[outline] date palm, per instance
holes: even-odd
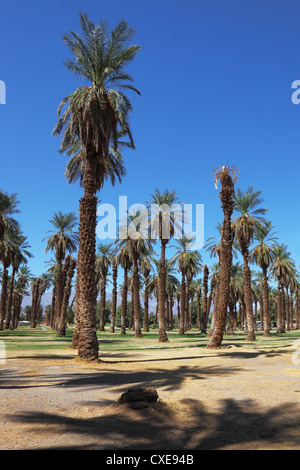
[[[6,310],[5,325],[5,329],[9,329],[11,320],[11,313],[13,297],[14,285],[15,277],[21,264],[27,264],[28,258],[32,258],[33,256],[28,250],[30,247],[27,241],[27,237],[23,235],[23,233],[16,229],[12,234],[11,258],[11,262],[12,270],[7,302]]]
[[[187,285],[192,279],[193,275],[199,272],[201,260],[202,259],[200,254],[198,251],[192,250],[193,246],[193,241],[185,236],[180,239],[176,241],[176,251],[172,259],[172,261],[176,262],[178,270],[181,274],[180,306],[180,315],[179,334],[183,335],[185,331],[187,322],[187,313],[186,309],[187,303]]]
[[[121,298],[121,334],[126,334],[126,316],[127,308],[128,286],[128,272],[132,267],[132,263],[131,252],[130,248],[129,243],[123,243],[123,240],[117,240],[117,260],[119,265],[123,268],[124,272],[124,277]]]
[[[152,200],[148,202],[152,210],[151,215],[151,237],[155,238],[159,238],[161,246],[160,260],[158,274],[158,321],[159,327],[158,336],[159,342],[167,342],[168,340],[166,330],[166,278],[167,274],[166,267],[166,247],[170,240],[174,235],[178,223],[177,220],[177,216],[182,216],[182,210],[176,194],[176,190],[171,191],[167,189],[161,193],[157,188],[152,196]]]
[[[267,209],[260,207],[263,200],[260,196],[262,191],[254,191],[253,187],[251,186],[245,191],[237,189],[234,199],[234,210],[239,214],[234,219],[232,225],[233,230],[243,257],[243,280],[244,284],[247,327],[247,339],[250,341],[255,341],[255,333],[253,313],[253,307],[251,287],[251,274],[249,264],[249,247],[253,239],[255,227],[261,228],[268,222],[262,217],[267,211]]]
[[[128,119],[132,106],[124,91],[129,89],[139,93],[132,85],[133,79],[124,68],[135,58],[136,54],[141,48],[135,45],[127,45],[135,31],[123,20],[110,32],[106,23],[102,21],[95,25],[85,13],[80,14],[81,35],[72,31],[62,38],[71,51],[73,58],[66,61],[65,66],[78,77],[88,82],[63,99],[58,109],[59,119],[54,129],[54,136],[63,133],[61,148],[62,152],[70,150],[78,138],[84,155],[83,197],[80,201],[79,212],[80,225],[79,230],[80,235],[77,273],[79,280],[78,285],[79,295],[76,294],[80,316],[80,327],[78,355],[89,360],[98,360],[98,343],[95,329],[97,292],[95,274],[96,242],[95,238],[97,203],[96,193],[103,185],[106,178],[110,144],[117,152],[118,130],[122,130],[133,142]]]
[[[111,265],[111,260],[113,245],[113,243],[106,244],[102,243],[99,243],[97,248],[96,259],[96,274],[97,272],[100,284],[100,317],[99,330],[104,332],[105,328],[104,322],[105,320],[105,312],[106,292],[106,288],[108,272]]]
[[[63,280],[63,263],[67,253],[72,254],[77,250],[78,238],[78,233],[74,230],[77,225],[77,216],[72,212],[64,214],[60,211],[53,214],[53,218],[49,222],[54,228],[46,232],[46,233],[50,234],[42,241],[47,240],[45,252],[54,251],[57,264],[56,283],[55,318],[56,325],[57,327],[60,317],[63,296],[64,283]]]
[[[264,314],[264,336],[270,336],[271,320],[269,313],[270,309],[269,289],[268,278],[268,270],[274,258],[274,252],[273,250],[274,244],[277,239],[274,235],[271,223],[270,221],[265,225],[260,225],[254,228],[254,241],[255,245],[250,252],[250,262],[254,262],[262,269],[263,275],[263,292]]]
[[[226,324],[227,310],[229,302],[230,286],[232,263],[232,252],[233,238],[232,223],[231,219],[234,207],[234,185],[236,182],[239,171],[236,167],[231,167],[223,166],[217,168],[213,171],[215,184],[216,189],[218,180],[220,180],[221,188],[219,195],[224,216],[221,233],[221,237],[219,255],[219,280],[218,287],[219,291],[215,314],[215,325],[212,334],[206,348],[219,348],[222,342]]]

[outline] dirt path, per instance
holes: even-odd
[[[193,348],[140,351],[139,355],[110,353],[102,357],[102,362],[96,365],[81,363],[75,350],[54,350],[51,358],[43,356],[43,351],[36,355],[11,353],[1,370],[0,393],[0,449],[7,449],[159,449],[300,449],[300,365],[293,363],[291,348],[276,351],[259,349],[247,350],[233,347],[216,351]],[[160,399],[159,403],[146,409],[134,410],[116,403],[121,393],[135,386],[152,386],[157,389]]]

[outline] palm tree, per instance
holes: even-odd
[[[21,310],[21,306],[22,302],[24,296],[29,295],[28,287],[31,279],[31,275],[30,270],[26,265],[22,265],[19,269],[17,279],[14,287],[13,298],[13,313],[12,326],[14,329],[17,328],[19,320]]]
[[[3,330],[3,325],[5,317],[6,311],[7,296],[8,280],[8,270],[11,264],[12,260],[12,254],[15,247],[14,243],[15,241],[14,236],[14,232],[9,230],[4,233],[3,239],[0,245],[0,260],[2,264],[3,268],[2,277],[2,284],[0,304],[0,330]]]
[[[150,252],[148,255],[144,255],[141,259],[140,264],[141,268],[141,272],[144,278],[144,332],[149,332],[149,320],[148,316],[149,306],[149,278],[151,271],[152,268],[151,263],[149,258]]]
[[[128,136],[133,146],[133,141],[127,117],[133,108],[123,90],[129,89],[139,93],[132,85],[133,78],[125,71],[125,66],[133,60],[140,47],[135,45],[127,46],[135,31],[123,19],[109,35],[107,23],[94,24],[84,12],[80,16],[82,35],[72,32],[63,36],[63,40],[72,52],[74,59],[65,61],[65,66],[77,76],[88,81],[89,85],[80,86],[74,92],[63,99],[58,109],[59,120],[54,129],[54,136],[63,133],[61,151],[69,151],[78,139],[84,156],[84,174],[83,179],[84,195],[80,202],[79,212],[80,226],[79,230],[80,236],[77,273],[79,280],[79,307],[81,321],[78,354],[82,357],[92,360],[98,360],[98,344],[95,327],[97,291],[94,273],[96,245],[95,238],[97,203],[96,193],[103,186],[107,172],[110,143],[115,151],[118,150],[118,129]],[[65,112],[61,112],[66,105]]]
[[[170,239],[174,235],[178,222],[176,221],[177,215],[182,216],[182,212],[180,205],[177,201],[176,190],[171,191],[167,189],[161,193],[157,188],[152,196],[152,200],[147,204],[151,204],[151,237],[160,239],[161,245],[161,251],[158,275],[158,321],[159,325],[158,338],[159,342],[167,342],[168,340],[166,332],[166,278],[166,247]]]
[[[13,298],[14,284],[16,274],[21,264],[27,264],[28,258],[32,258],[33,256],[28,250],[30,247],[27,241],[27,237],[22,234],[19,230],[12,232],[13,237],[11,251],[11,263],[12,269],[10,285],[6,309],[5,329],[9,329],[10,325],[11,317],[11,311]]]
[[[172,261],[176,262],[178,270],[181,272],[181,279],[180,302],[180,315],[179,334],[184,334],[186,328],[187,320],[187,313],[186,309],[187,303],[187,298],[186,285],[191,281],[193,276],[199,272],[201,260],[202,259],[200,254],[198,251],[192,250],[193,244],[192,240],[184,236],[180,239],[175,241],[177,242],[176,247],[177,249],[172,259]]]
[[[275,243],[273,250],[273,254],[274,258],[272,263],[270,267],[270,270],[274,278],[277,279],[278,286],[277,309],[277,333],[285,333],[285,319],[284,314],[285,310],[284,303],[284,285],[285,279],[290,271],[294,268],[294,263],[290,256],[291,254],[288,250],[287,245],[283,244]]]
[[[128,243],[124,243],[120,239],[117,243],[118,251],[117,258],[118,256],[118,261],[119,265],[123,268],[124,272],[124,276],[122,292],[121,299],[121,334],[126,334],[126,319],[127,305],[128,283],[128,272],[132,267],[132,262],[130,250],[130,247]]]
[[[63,278],[63,263],[67,253],[71,254],[76,251],[78,242],[78,234],[74,230],[77,224],[77,218],[74,212],[63,214],[60,210],[58,213],[54,213],[53,218],[49,221],[55,229],[45,232],[51,234],[42,241],[47,240],[46,249],[45,248],[46,253],[50,250],[54,251],[57,264],[56,287],[55,314],[55,319],[56,327],[59,321],[63,297],[63,291],[64,287]]]
[[[135,337],[138,338],[142,337],[141,326],[140,292],[140,285],[139,264],[142,258],[153,251],[151,240],[144,235],[143,228],[140,224],[135,225],[135,221],[137,218],[135,214],[128,214],[128,227],[121,227],[120,232],[121,233],[120,242],[121,246],[126,246],[132,262],[132,277],[133,297],[134,323]],[[127,235],[127,238],[123,232],[125,228]]]
[[[104,332],[105,328],[104,322],[105,320],[105,313],[106,291],[107,277],[109,268],[111,264],[111,259],[112,253],[113,243],[106,244],[100,243],[97,248],[98,248],[96,255],[96,271],[98,274],[100,285],[100,319],[99,330]]]
[[[250,262],[255,261],[258,266],[262,269],[263,275],[263,291],[264,313],[264,336],[270,336],[271,320],[269,313],[270,309],[269,293],[268,276],[268,269],[273,260],[274,255],[273,248],[274,244],[277,239],[272,232],[273,228],[270,221],[265,225],[259,225],[254,228],[254,239],[255,245],[252,250],[250,254]]]
[[[232,266],[232,256],[233,234],[232,230],[231,219],[234,207],[234,187],[237,177],[236,173],[240,171],[235,167],[229,167],[223,166],[217,168],[212,172],[215,173],[215,186],[217,189],[217,183],[220,179],[221,186],[220,197],[224,218],[222,226],[220,247],[219,256],[219,282],[218,284],[219,292],[215,315],[215,326],[206,348],[219,348],[222,342],[226,324],[227,311],[229,300],[231,272]]]
[[[65,266],[67,267],[66,272],[67,279],[66,280],[63,296],[60,315],[60,319],[58,327],[58,332],[60,336],[66,336],[66,322],[65,324],[67,310],[72,286],[72,278],[73,278],[76,266],[76,260],[70,255],[68,255],[65,262]]]
[[[255,227],[261,227],[267,223],[265,219],[262,217],[268,210],[259,206],[264,201],[260,196],[262,191],[254,191],[252,185],[244,192],[238,189],[234,197],[234,210],[240,214],[240,215],[234,218],[232,225],[233,230],[243,257],[243,280],[244,284],[247,327],[247,339],[250,341],[255,341],[252,295],[251,288],[251,274],[249,266],[249,247],[253,239]]]

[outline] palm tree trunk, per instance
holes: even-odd
[[[243,277],[244,293],[246,310],[247,330],[247,337],[248,341],[255,341],[255,332],[254,326],[253,307],[252,299],[251,276],[251,272],[249,266],[249,255],[248,248],[242,248],[243,262]]]
[[[264,309],[264,336],[270,336],[270,331],[271,327],[270,320],[270,309],[269,290],[267,272],[267,267],[263,265],[262,271],[263,269],[263,289]]]
[[[205,319],[208,319],[208,297],[207,299],[208,293],[208,284],[209,270],[207,266],[208,265],[204,265],[203,270],[203,314]],[[207,320],[206,323],[207,325]]]
[[[185,293],[186,289],[185,280],[185,274],[183,270],[182,272],[181,288],[180,295],[180,311],[179,330],[179,334],[182,335],[183,335],[185,331],[184,327],[185,319]]]
[[[7,296],[8,274],[8,269],[6,264],[3,264],[2,284],[1,294],[0,307],[0,330],[3,330],[3,327],[5,315]]]
[[[101,281],[100,282],[100,315],[99,330],[101,331],[105,331],[105,316],[106,296],[106,277],[102,277]]]
[[[166,245],[164,241],[161,241],[161,251],[159,271],[158,280],[158,302],[159,306],[158,311],[158,323],[159,327],[158,336],[158,342],[167,342],[168,340],[166,330],[166,315],[165,317],[166,309],[166,274],[165,259],[165,255]]]
[[[65,336],[66,332],[66,324],[65,322],[66,316],[69,300],[71,294],[72,280],[74,273],[76,265],[76,261],[72,258],[69,265],[67,276],[66,286],[65,286],[63,299],[61,309],[60,322],[58,328],[58,334],[61,336]]]
[[[149,332],[149,296],[147,286],[147,279],[145,280],[144,297],[144,332]]]
[[[127,306],[127,302],[128,282],[128,278],[127,269],[124,269],[124,279],[122,292],[121,309],[121,334],[126,334],[126,320]]]
[[[112,268],[113,272],[112,279],[113,277],[113,282],[112,301],[111,322],[110,329],[110,333],[114,333],[115,331],[115,320],[116,316],[117,300],[117,283],[118,267],[114,259]]]
[[[5,329],[9,329],[10,328],[11,316],[12,302],[13,298],[14,280],[16,272],[16,268],[14,267],[13,266],[12,271],[11,280],[9,290],[6,309],[5,325]]]
[[[133,297],[134,319],[135,338],[142,338],[141,325],[140,302],[140,297],[139,295],[140,289],[138,265],[138,260],[137,256],[134,256],[133,263]]]
[[[97,199],[94,195],[96,191],[95,180],[95,156],[90,156],[88,151],[86,151],[86,158],[84,178],[84,197],[80,200],[79,213],[79,235],[78,264],[77,275],[79,276],[80,288],[79,310],[80,314],[80,330],[78,346],[78,355],[88,360],[97,360],[99,348],[96,332],[96,314],[97,292],[95,266],[96,236],[95,232],[96,228]]]
[[[232,246],[233,240],[231,224],[231,220],[234,204],[233,200],[234,186],[232,179],[228,171],[224,170],[221,174],[220,180],[221,184],[220,199],[221,199],[224,216],[222,227],[220,246],[219,286],[219,290],[218,301],[216,306],[215,325],[214,330],[207,346],[207,348],[219,348],[222,342],[226,324],[227,311],[229,298],[232,263]]]

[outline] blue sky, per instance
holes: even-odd
[[[19,196],[21,213],[18,218],[31,246],[35,258],[29,262],[32,272],[37,275],[46,270],[44,262],[52,256],[45,254],[45,232],[51,228],[49,221],[55,211],[77,212],[82,190],[78,185],[68,185],[64,177],[66,158],[58,153],[60,140],[51,136],[56,120],[56,110],[62,98],[82,83],[61,65],[70,55],[60,36],[71,30],[79,31],[78,13],[85,10],[92,20],[105,19],[112,28],[123,17],[137,30],[133,41],[143,47],[129,69],[142,96],[130,95],[134,108],[131,123],[137,149],[124,154],[127,174],[121,185],[106,185],[99,196],[100,201],[117,205],[119,195],[127,195],[129,204],[144,203],[155,189],[176,189],[179,199],[187,203],[205,205],[205,239],[216,235],[215,226],[222,218],[218,194],[213,183],[212,171],[217,165],[232,164],[241,168],[237,186],[244,190],[250,185],[260,190],[280,242],[287,243],[298,268],[300,261],[299,233],[300,229],[299,204],[300,106],[292,103],[292,81],[300,79],[300,3],[296,0],[242,0],[173,0],[61,1],[42,2],[34,0],[25,2],[12,0],[1,5],[1,21],[0,40],[1,47],[0,78],[6,85],[6,105],[0,105],[0,130],[1,188],[9,193],[16,192]],[[212,263],[207,254],[202,251],[203,262]]]

